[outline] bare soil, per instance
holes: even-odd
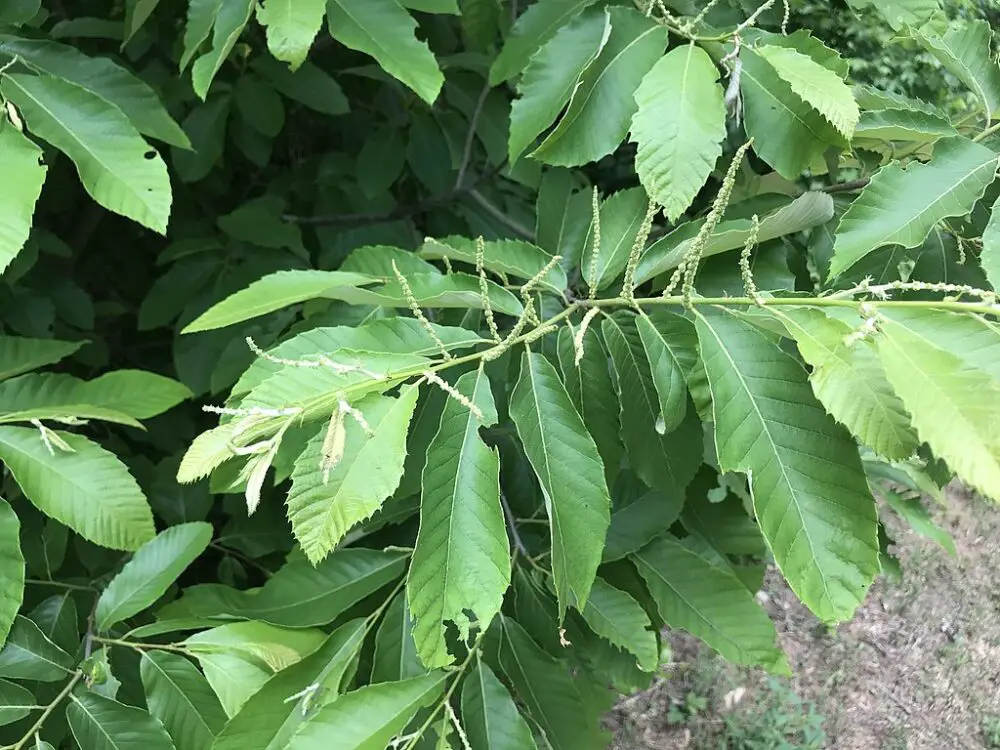
[[[954,537],[957,558],[910,530],[904,521],[886,518],[904,572],[901,582],[879,579],[853,621],[828,630],[801,605],[774,570],[769,573],[760,599],[774,620],[794,673],[788,687],[825,717],[826,747],[838,750],[979,750],[1000,746],[989,738],[989,723],[1000,718],[1000,509],[954,486],[947,493],[947,507],[934,510],[936,521]],[[616,732],[616,750],[715,750],[727,747],[724,714],[740,713],[741,721],[753,724],[755,710],[768,699],[766,677],[758,671],[733,669],[684,633],[670,633],[674,659],[650,691],[622,699],[611,721]],[[706,698],[708,707],[678,721],[676,708],[670,723],[670,706],[683,707],[689,694]]]

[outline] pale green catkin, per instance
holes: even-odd
[[[746,295],[747,296],[759,302],[760,298],[759,293],[754,280],[751,265],[751,252],[758,242],[759,232],[759,218],[757,214],[753,214],[751,221],[751,227],[741,253],[739,264],[741,272],[741,277],[743,282]]]
[[[592,307],[585,315],[582,321],[579,329],[573,339],[575,353],[574,362],[578,368],[584,355],[584,341],[586,333],[592,321],[600,312],[600,308],[596,307]]]
[[[485,258],[485,243],[484,238],[480,235],[476,241],[476,264],[479,281],[480,294],[484,312],[488,327],[493,338],[497,342],[501,342],[501,337],[496,322],[491,300],[489,294],[489,290],[484,266]]]
[[[480,408],[476,405],[467,397],[433,372],[428,370],[421,373],[422,377],[442,389],[448,395],[463,405],[480,421],[484,421],[484,416]]]
[[[533,290],[550,271],[562,260],[562,256],[557,255],[552,257],[541,270],[521,287],[520,293],[524,307],[527,322],[537,326],[540,322],[535,312],[534,305],[530,295]]]
[[[598,190],[595,185],[592,195],[592,248],[588,274],[589,298],[594,300],[597,294],[598,274],[598,261],[601,242],[600,207]]]
[[[401,287],[405,300],[414,316],[428,333],[437,346],[444,360],[450,360],[451,356],[446,347],[434,328],[421,309],[416,299],[408,282],[399,270],[394,259],[392,261],[392,268],[395,276]]]
[[[534,310],[534,302],[529,296],[526,300],[522,314],[508,334],[498,345],[487,351],[483,354],[484,361],[492,361],[503,355],[510,347],[516,339],[520,336],[531,319],[537,319]]]
[[[346,445],[346,430],[344,422],[344,411],[338,407],[334,409],[330,419],[321,449],[321,458],[319,464],[319,468],[323,476],[323,485],[328,483],[330,474],[343,457]]]
[[[652,230],[653,221],[659,208],[655,201],[650,200],[645,215],[630,252],[626,266],[623,284],[620,296],[630,303],[634,303],[634,276],[649,236]]]

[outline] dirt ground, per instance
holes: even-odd
[[[672,634],[673,660],[650,691],[622,699],[612,720],[616,735],[615,750],[751,750],[835,748],[841,750],[977,750],[1000,747],[1000,509],[953,486],[947,494],[948,507],[935,511],[936,521],[954,537],[957,558],[912,531],[898,519],[886,518],[902,568],[902,581],[880,579],[853,621],[828,631],[796,599],[777,574],[770,572],[760,598],[776,623],[794,675],[790,681],[779,685],[759,673],[730,667],[685,634]],[[800,721],[811,703],[822,717],[826,740],[767,740],[757,745],[744,738],[768,735],[758,725],[772,726]]]

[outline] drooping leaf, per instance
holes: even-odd
[[[72,673],[73,658],[47,638],[34,622],[23,616],[17,615],[3,647],[0,651],[0,677],[21,680],[35,680],[45,682],[53,682],[66,679]]]
[[[161,0],[126,0],[125,28],[123,44],[127,44],[146,22],[158,5]]]
[[[52,454],[42,440],[38,431],[32,428],[0,426],[0,457],[14,476],[25,495],[39,510],[69,527],[86,539],[102,546],[123,550],[135,550],[155,535],[151,511],[139,487],[126,468],[113,454],[83,436],[61,432],[56,434],[73,450],[69,452],[56,448]]]
[[[249,21],[255,6],[254,0],[194,0],[189,7],[188,24],[184,38],[184,53],[181,63],[182,71],[212,30],[211,48],[195,60],[192,69],[192,82],[195,93],[204,101],[207,97],[212,82],[235,45],[244,28]]]
[[[181,332],[188,333],[211,330],[228,326],[266,314],[310,299],[330,297],[335,290],[343,286],[355,286],[372,283],[374,280],[367,276],[348,272],[308,270],[287,270],[273,273],[254,282],[244,289],[228,297],[215,305],[186,326]]]
[[[692,42],[676,48],[660,59],[646,75],[635,93],[638,109],[631,123],[631,140],[637,143],[636,171],[649,196],[664,209],[669,220],[675,222],[685,212],[706,182],[722,152],[722,142],[726,136],[726,116],[722,89],[718,84],[719,70],[706,51]]]
[[[331,35],[345,46],[372,56],[385,71],[405,84],[429,104],[433,104],[443,84],[444,79],[437,62],[426,43],[415,38],[416,22],[396,0],[330,0],[327,7],[328,21]]]
[[[187,567],[206,549],[213,536],[213,530],[210,524],[199,522],[171,526],[143,545],[116,576],[111,580],[99,598],[95,615],[95,624],[98,631],[106,632],[114,625],[137,614],[150,606],[160,598]]]
[[[958,78],[979,99],[987,113],[996,114],[1000,111],[1000,66],[994,56],[991,45],[992,33],[989,22],[985,20],[962,20],[951,23],[944,34],[929,33],[924,29],[919,29],[914,35],[923,45],[947,70]]]
[[[341,696],[321,709],[295,733],[287,746],[288,750],[373,750],[387,746],[393,737],[401,733],[419,709],[432,703],[445,691],[447,673],[439,671],[404,681],[369,685]]]
[[[109,210],[132,219],[161,234],[165,234],[171,205],[171,191],[166,166],[158,153],[147,144],[120,110],[95,94],[66,81],[45,75],[37,76],[6,74],[0,88],[1,93],[16,104],[23,116],[29,131],[50,143],[68,156],[75,164],[82,183],[93,199]]]
[[[596,270],[597,288],[602,289],[608,286],[623,273],[648,207],[648,200],[642,188],[633,188],[617,192],[602,202],[599,211],[601,228],[600,243],[597,252]],[[591,272],[593,268],[593,228],[591,226],[581,264],[581,271],[588,286],[591,282]]]
[[[162,725],[148,713],[140,709],[117,702],[78,686],[70,695],[66,713],[70,729],[79,747],[97,750],[174,750],[174,744]]]
[[[671,536],[666,536],[652,542],[631,556],[657,604],[661,616],[672,628],[681,628],[698,637],[728,660],[743,664],[762,665],[775,672],[788,672],[784,655],[776,644],[776,632],[773,624],[738,578],[725,568],[715,566]]]
[[[583,253],[586,236],[592,221],[592,195],[577,185],[572,171],[563,169],[550,169],[543,173],[536,204],[536,244],[547,252],[562,257],[560,263],[564,269],[571,269],[577,266]]]
[[[937,543],[955,558],[957,553],[954,541],[951,535],[935,523],[930,514],[924,506],[919,498],[905,498],[899,493],[889,489],[881,488],[879,493],[893,510],[917,533]]]
[[[656,670],[659,658],[657,638],[648,617],[639,604],[627,593],[615,587],[598,577],[595,581],[582,616],[593,631],[616,646],[632,653],[636,658],[641,669],[650,672]]]
[[[292,476],[292,486],[286,502],[293,531],[307,557],[315,564],[324,559],[340,542],[353,526],[371,517],[395,490],[402,476],[406,449],[406,437],[418,395],[418,387],[409,387],[397,398],[373,395],[355,405],[368,424],[369,433],[347,414],[340,413],[344,449],[335,466],[327,467],[324,452],[330,439],[328,426],[324,426],[312,439],[296,461]]]
[[[933,158],[927,164],[911,163],[904,168],[896,161],[881,169],[844,214],[837,229],[834,253],[830,265],[830,277],[835,278],[874,250],[887,245],[900,245],[906,248],[916,247],[923,243],[933,227],[943,219],[968,213],[995,177],[998,161],[997,153],[964,137],[941,139],[935,146]]]
[[[551,256],[540,248],[523,241],[506,239],[484,242],[483,266],[486,270],[510,275],[523,279],[531,279],[541,272],[551,260]],[[476,264],[476,243],[468,238],[451,236],[440,240],[429,239],[425,241],[420,250],[420,257],[431,259],[446,258],[472,264]],[[539,283],[542,288],[547,288],[560,295],[566,287],[567,283],[565,271],[560,265],[556,265],[543,276]]]
[[[10,336],[0,336],[0,381],[25,373],[46,365],[56,363],[77,351],[85,342],[73,342]]]
[[[686,373],[695,365],[687,358],[690,350],[686,347],[676,345],[674,321],[670,313],[654,310],[650,313],[638,315],[634,320],[647,356],[651,377],[659,398],[659,409],[656,425],[657,432],[669,433],[678,428],[686,416],[688,396]]]
[[[697,314],[696,321],[703,363],[711,385],[717,454],[722,470],[748,472],[755,514],[777,564],[797,595],[817,616],[828,622],[850,618],[878,571],[877,519],[874,502],[866,482],[856,446],[847,433],[826,413],[813,394],[802,366],[751,325],[723,310]]]
[[[372,659],[372,683],[399,681],[422,675],[428,672],[420,660],[412,633],[413,621],[404,591],[395,596],[386,611],[375,637],[375,649]]]
[[[37,703],[33,694],[25,688],[17,684],[0,679],[0,727],[13,723],[29,715]]]
[[[564,27],[595,0],[541,0],[527,8],[517,20],[500,53],[494,61],[490,71],[489,80],[491,85],[495,86],[514,77],[524,69],[535,54]]]
[[[643,78],[662,55],[665,45],[666,30],[636,10],[623,7],[610,7],[609,12],[611,19],[611,34],[597,58],[586,68],[560,121],[531,155],[549,165],[578,166],[596,160],[613,152],[627,135],[631,120],[638,107],[633,96]]]
[[[782,309],[775,307],[768,312],[781,320],[798,344],[799,351],[812,368],[810,379],[813,391],[826,410],[850,430],[853,434],[883,457],[893,460],[903,460],[915,452],[919,443],[902,402],[895,394],[873,349],[863,342],[852,345],[846,341],[852,330],[846,323],[827,316],[817,309],[801,308]]]
[[[260,55],[255,58],[251,64],[252,69],[262,75],[283,95],[318,112],[329,115],[342,115],[350,111],[350,105],[342,89],[337,81],[318,66],[306,61],[294,73],[284,64],[267,55]]]
[[[610,515],[610,498],[604,474],[604,467],[594,442],[568,395],[555,369],[541,354],[526,352],[522,355],[520,376],[511,396],[510,413],[527,456],[540,482],[550,523],[553,573],[561,617],[569,606],[584,607],[600,559]]]
[[[679,493],[668,495],[652,490],[643,495],[636,500],[612,513],[606,544],[602,558],[602,564],[621,559],[642,547],[665,532],[679,518],[684,507],[684,496]]]
[[[956,129],[944,118],[938,115],[898,108],[889,108],[863,112],[855,129],[855,139],[871,139],[875,141],[903,141],[930,142],[945,137],[958,135]]]
[[[477,660],[476,666],[465,679],[462,692],[462,719],[472,750],[536,750],[536,745],[527,722],[520,714],[508,691],[485,662]]]
[[[20,522],[15,512],[5,500],[0,497],[0,649],[4,645],[23,599],[25,579],[25,562],[20,545]]]
[[[49,597],[31,611],[28,616],[51,641],[60,648],[68,652],[74,652],[81,641],[77,608],[71,593],[67,591],[65,594]]]
[[[29,236],[35,204],[40,194],[46,176],[47,168],[41,161],[42,151],[7,121],[0,123],[0,169],[6,177],[0,187],[0,274],[6,269],[22,249]]]
[[[292,71],[297,70],[305,60],[314,40],[322,25],[326,7],[326,0],[269,0],[257,11],[257,21],[266,27],[268,48],[273,56],[289,64]]]
[[[611,32],[610,17],[606,11],[589,11],[563,26],[538,51],[528,62],[518,86],[519,97],[511,104],[509,143],[509,158],[513,164],[544,130],[552,124],[571,97],[582,74],[601,51]]]
[[[474,622],[484,631],[499,611],[510,582],[510,552],[500,495],[500,455],[483,441],[479,429],[494,426],[498,419],[489,381],[483,368],[464,374],[454,385],[481,412],[478,416],[455,398],[447,399],[437,433],[429,446],[422,478],[420,527],[407,580],[407,599],[415,622],[412,634],[422,663],[431,670],[454,662],[445,642],[449,622],[457,627],[459,639],[467,641]]]
[[[180,655],[163,651],[149,650],[141,654],[140,673],[149,713],[163,725],[177,748],[189,748],[193,750],[208,750],[213,747],[216,735],[225,723],[226,717],[221,705],[206,679],[189,660]]]
[[[223,728],[212,746],[213,750],[245,750],[252,747],[262,750],[283,750],[297,729],[309,718],[312,710],[333,700],[341,691],[360,650],[366,633],[363,620],[355,619],[344,624],[332,633],[320,648],[298,663],[278,673],[267,681],[264,685]],[[298,696],[296,700],[288,700],[292,696]]]

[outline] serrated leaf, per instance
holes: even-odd
[[[125,27],[123,45],[126,45],[132,38],[142,27],[159,4],[160,0],[126,0]]]
[[[0,336],[0,381],[19,375],[49,364],[53,364],[71,355],[84,345],[85,341],[73,342],[12,336]]]
[[[45,636],[60,648],[68,652],[75,652],[81,640],[77,607],[69,591],[62,595],[53,596],[45,600],[31,611],[28,618],[36,623]]]
[[[830,195],[818,191],[805,193],[787,204],[760,216],[758,235],[758,243],[762,244],[776,238],[796,233],[825,223],[834,217],[834,202]],[[642,256],[634,278],[635,286],[640,285],[667,271],[677,267],[689,250],[704,221],[700,219],[682,225],[651,245]],[[751,221],[747,219],[734,219],[720,222],[709,238],[703,252],[705,258],[743,247],[751,231]]]
[[[72,448],[73,452],[56,449],[54,454],[49,452],[36,429],[6,426],[0,428],[0,456],[26,496],[39,510],[69,527],[86,539],[102,546],[122,550],[135,550],[155,535],[151,511],[138,485],[116,456],[83,436],[62,432],[56,434]]]
[[[66,679],[71,673],[74,662],[73,658],[47,638],[34,622],[25,617],[17,615],[10,630],[6,641],[0,652],[0,677],[21,680],[34,680],[44,682],[53,682]]]
[[[754,52],[768,62],[798,97],[818,111],[848,140],[852,137],[860,115],[859,109],[850,89],[839,75],[814,60],[810,56],[790,47],[763,45],[755,48]]]
[[[553,576],[562,618],[568,606],[584,607],[600,559],[610,515],[610,497],[604,475],[604,467],[594,441],[572,403],[555,369],[543,355],[527,351],[522,355],[520,376],[511,395],[510,412],[526,454],[540,482],[550,522]]]
[[[481,368],[464,375],[455,383],[455,388],[480,410],[480,417],[453,397],[446,402],[437,433],[430,444],[423,473],[419,532],[407,580],[407,599],[415,622],[412,634],[422,663],[429,669],[453,664],[454,658],[448,651],[446,637],[449,622],[457,628],[460,640],[467,641],[474,621],[480,630],[485,630],[499,611],[510,582],[510,550],[500,496],[500,454],[484,442],[478,430],[496,425],[498,419],[489,380]]]
[[[848,5],[858,9],[870,7],[874,9],[883,16],[892,28],[897,31],[907,25],[918,27],[925,23],[940,11],[940,4],[938,0],[848,0]]]
[[[437,62],[426,43],[415,36],[416,22],[396,0],[330,0],[327,7],[328,21],[331,35],[345,46],[372,56],[386,72],[404,83],[429,104],[433,104],[445,80]]]
[[[1000,432],[996,429],[1000,421],[1000,385],[997,380],[981,370],[973,368],[949,350],[936,345],[904,320],[887,317],[881,323],[881,332],[876,339],[877,349],[890,382],[912,416],[912,421],[920,438],[964,480],[992,499],[1000,498]]]
[[[164,651],[148,650],[141,653],[140,673],[149,713],[163,725],[177,748],[189,748],[193,750],[209,750],[226,721],[226,717],[221,705],[206,679],[190,661],[182,656]]]
[[[799,598],[823,621],[843,621],[852,615],[879,570],[876,511],[855,444],[847,432],[828,415],[814,396],[801,365],[756,328],[727,311],[698,312],[696,322],[703,361],[712,392],[716,447],[720,468],[725,471],[745,471],[749,476],[754,512],[778,566]]]
[[[553,257],[540,248],[524,241],[504,239],[484,242],[484,252],[483,265],[486,270],[510,275],[523,279],[531,279],[541,272]],[[420,249],[419,254],[422,258],[433,259],[448,258],[453,261],[458,261],[475,265],[476,261],[476,241],[455,235],[440,239],[426,239]],[[558,264],[545,274],[538,283],[560,295],[567,286],[566,272]]]
[[[989,375],[995,380],[1000,381],[1000,326],[995,322],[980,315],[950,313],[936,310],[915,308],[911,309],[895,308],[879,314],[906,328],[914,335],[925,340],[931,345],[959,357],[967,368],[978,370]]]
[[[630,122],[638,107],[633,96],[640,83],[663,53],[666,40],[666,30],[638,11],[622,7],[610,7],[609,11],[611,22],[611,34],[595,60],[586,68],[560,121],[531,155],[544,163],[563,166],[579,166],[599,159],[613,152],[627,135]]]
[[[880,89],[867,85],[856,85],[854,89],[855,98],[862,110],[904,110],[912,112],[920,112],[936,118],[944,118],[944,114],[936,107],[924,101],[905,96],[895,92]]]
[[[641,548],[658,536],[664,533],[680,516],[685,504],[685,496],[679,493],[668,495],[651,490],[629,504],[612,513],[606,544],[602,558],[602,564],[621,559]]]
[[[626,592],[616,588],[599,577],[595,581],[586,605],[581,614],[589,627],[596,633],[614,645],[631,653],[636,657],[639,667],[644,671],[651,672],[657,668],[659,657],[656,633],[652,630],[649,618],[640,605]]]
[[[489,74],[490,85],[495,86],[512,78],[525,69],[528,63],[543,46],[587,7],[593,4],[595,0],[541,0],[528,8],[517,19],[500,53],[494,61]]]
[[[835,278],[873,251],[888,244],[911,248],[921,245],[935,225],[943,219],[967,214],[996,176],[998,154],[983,146],[961,137],[941,139],[935,146],[933,158],[925,164],[911,163],[905,168],[898,162],[893,162],[880,170],[844,214],[837,229],[834,253],[830,265],[830,279]]]
[[[189,149],[191,145],[186,134],[167,112],[156,92],[145,82],[107,57],[88,57],[73,47],[40,39],[30,39],[0,34],[0,54],[14,57],[36,70],[80,87],[121,110],[138,132],[176,147]]]
[[[958,78],[979,99],[988,114],[1000,113],[1000,67],[992,50],[992,33],[989,21],[978,19],[953,21],[944,34],[927,33],[925,29],[918,29],[914,35],[923,45],[947,70]]]
[[[519,96],[511,105],[508,152],[511,163],[516,163],[518,159],[540,134],[553,123],[571,97],[584,71],[595,59],[607,41],[611,31],[609,14],[604,10],[584,13],[560,28],[550,40],[546,42],[528,62],[517,88]]]
[[[430,705],[444,692],[447,673],[440,671],[403,681],[366,686],[341,696],[321,709],[296,732],[287,746],[288,750],[380,750],[388,745],[393,738],[402,732],[420,708]]]
[[[27,240],[31,229],[34,209],[46,177],[47,168],[42,162],[42,151],[11,124],[5,120],[0,123],[0,169],[6,177],[0,186],[0,274],[6,269],[18,254]]]
[[[0,649],[4,644],[23,600],[25,577],[25,562],[20,546],[20,522],[15,512],[4,499],[0,497]]]
[[[956,136],[957,132],[947,119],[937,115],[897,108],[862,112],[854,133],[855,139],[867,139],[891,141],[933,142],[943,137]]]
[[[725,568],[715,566],[669,535],[654,541],[631,556],[655,601],[662,617],[673,628],[681,628],[701,639],[728,660],[736,663],[763,666],[774,672],[787,673],[788,667],[784,655],[776,643],[777,634],[773,624],[738,578]]]
[[[310,718],[310,713],[317,707],[331,702],[344,687],[344,683],[355,663],[367,632],[362,619],[356,619],[343,624],[331,634],[320,648],[298,663],[280,672],[268,680],[262,688],[250,698],[237,715],[230,720],[218,735],[212,750],[283,750],[297,729]],[[294,700],[287,700],[292,696],[299,696]]]
[[[982,239],[983,246],[980,256],[980,263],[991,286],[995,289],[1000,288],[1000,197],[992,206],[989,222],[983,232]]]
[[[376,281],[368,276],[349,272],[310,270],[286,270],[273,273],[257,280],[244,289],[229,296],[212,307],[182,329],[181,333],[191,333],[221,328],[251,319],[307,300],[319,298],[335,298],[336,291],[342,287],[370,284]]]
[[[157,601],[183,572],[207,547],[213,536],[212,525],[201,522],[193,522],[168,528],[144,544],[109,583],[99,598],[95,615],[95,624],[98,632],[107,632],[112,626],[141,612]]]
[[[371,429],[369,434],[348,415],[342,415],[345,434],[345,448],[336,466],[324,468],[324,446],[327,442],[328,427],[324,426],[312,439],[296,461],[292,476],[292,486],[287,499],[288,515],[294,533],[307,557],[315,564],[324,559],[343,539],[353,526],[371,517],[395,490],[402,476],[407,432],[417,400],[418,387],[403,389],[400,397],[371,396],[355,405]]]
[[[19,685],[0,679],[0,727],[13,723],[29,715],[38,703],[30,691]]]
[[[375,649],[372,659],[371,683],[394,682],[422,675],[428,671],[420,661],[412,633],[413,621],[404,591],[396,595],[387,609],[375,636]]]
[[[640,229],[648,207],[648,200],[643,189],[638,187],[619,191],[602,202],[599,209],[601,229],[600,244],[597,250],[597,288],[602,289],[608,286],[624,272],[631,251]],[[593,260],[593,226],[591,226],[580,266],[582,274],[589,287]]]
[[[225,624],[188,637],[182,644],[197,658],[211,687],[218,697],[227,716],[231,718],[237,714],[245,703],[275,674],[301,660],[318,649],[326,638],[321,631],[310,629],[285,629],[262,622],[252,621]]]
[[[62,151],[74,162],[83,185],[94,200],[109,210],[132,219],[165,235],[171,206],[171,191],[166,166],[159,154],[143,140],[121,110],[99,97],[73,84],[53,77],[6,74],[0,88],[0,92],[18,106],[30,131]]]
[[[572,171],[563,169],[550,169],[543,173],[536,202],[536,244],[547,252],[561,256],[560,264],[568,271],[577,267],[583,253],[586,236],[592,222],[591,193],[577,187]]]
[[[646,354],[652,380],[659,398],[659,408],[656,426],[658,432],[668,433],[678,428],[684,420],[687,410],[688,392],[685,374],[695,365],[688,357],[690,349],[676,344],[673,318],[669,314],[654,310],[649,313],[636,316],[635,323]]]
[[[192,69],[192,83],[195,92],[203,101],[207,99],[210,86],[250,19],[256,4],[253,0],[193,0],[189,7],[188,24],[184,37],[184,53],[181,64],[182,71],[212,30],[211,48],[195,60]]]
[[[829,317],[819,310],[804,308],[769,308],[768,312],[781,321],[795,340],[804,359],[813,368],[809,378],[814,393],[829,413],[878,454],[891,460],[902,460],[916,452],[919,443],[903,403],[895,394],[873,349],[862,341],[852,345],[845,341],[853,330],[845,323]]]
[[[920,498],[906,498],[892,490],[881,488],[879,493],[893,510],[908,524],[913,531],[937,543],[953,557],[957,557],[957,551],[953,539],[950,534],[935,523],[930,514],[922,503]]]
[[[288,63],[292,71],[298,69],[305,60],[314,40],[322,25],[326,8],[326,0],[267,0],[257,12],[257,21],[266,27],[268,49],[274,57]]]
[[[429,273],[407,274],[406,278],[415,299],[422,308],[434,308],[483,309],[478,276],[456,272],[451,274]],[[332,296],[351,304],[408,308],[409,303],[398,280],[372,288],[342,288],[332,291]],[[488,294],[494,311],[517,317],[523,310],[521,302],[508,290],[492,281],[487,281]]]
[[[350,111],[350,105],[342,89],[335,79],[316,65],[305,61],[294,73],[285,65],[267,55],[259,55],[252,61],[251,68],[266,78],[283,95],[318,112],[329,115],[342,115]]]
[[[135,707],[126,705],[97,694],[79,686],[70,696],[70,701],[65,713],[74,738],[79,747],[97,750],[174,750],[174,744],[162,725],[148,713]]]
[[[487,664],[480,659],[465,679],[462,692],[462,719],[468,737],[471,750],[538,750],[529,728],[509,693]]]
[[[689,207],[706,182],[722,152],[722,142],[726,136],[726,115],[722,88],[718,85],[719,70],[706,51],[692,42],[674,49],[658,61],[642,80],[634,95],[638,108],[631,123],[631,140],[637,144],[636,171],[649,196],[664,209],[669,220],[675,222]]]

